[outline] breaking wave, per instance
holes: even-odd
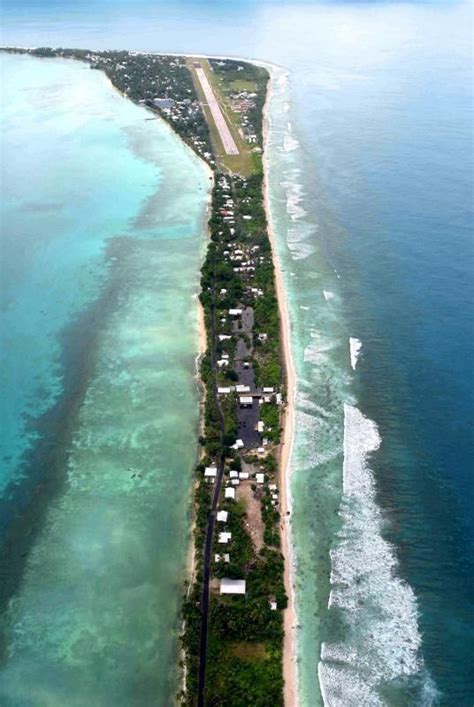
[[[398,564],[393,547],[382,537],[383,516],[375,501],[376,490],[373,476],[368,464],[368,456],[380,447],[381,441],[376,424],[363,416],[357,408],[346,404],[344,408],[344,436],[343,497],[340,509],[342,526],[337,538],[337,546],[331,552],[331,589],[329,603],[329,613],[341,618],[344,629],[344,638],[322,644],[318,671],[322,695],[325,705],[344,707],[359,705],[375,706],[386,704],[378,689],[383,686],[385,694],[413,685],[413,690],[419,690],[418,704],[433,704],[433,690],[427,689],[428,680],[420,650],[421,638],[418,626],[416,598],[410,586],[397,575]]]
[[[349,341],[351,366],[353,370],[355,370],[362,347],[362,344],[360,340],[354,337],[350,337]]]

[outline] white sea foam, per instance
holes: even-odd
[[[350,337],[349,341],[350,355],[350,360],[352,369],[355,370],[362,346],[362,342],[358,339],[354,337]]]
[[[319,672],[321,688],[326,705],[383,705],[377,691],[378,685],[424,675],[423,661],[420,653],[421,637],[418,627],[416,599],[410,586],[397,575],[398,564],[393,547],[382,537],[383,516],[375,501],[375,482],[368,464],[368,456],[380,446],[381,440],[376,424],[363,416],[357,408],[346,404],[344,408],[344,430],[343,499],[340,510],[342,525],[336,548],[331,553],[331,579],[330,610],[336,609],[342,613],[346,624],[346,635],[343,643],[323,644]]]
[[[284,137],[283,146],[284,151],[287,152],[291,152],[297,149],[300,145],[299,141],[290,134],[286,133]]]
[[[323,290],[323,295],[326,301],[328,301],[334,298],[334,293],[331,291]]]

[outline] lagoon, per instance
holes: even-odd
[[[197,349],[197,319],[195,299],[204,247],[208,170],[161,121],[147,121],[148,113],[119,95],[102,75],[77,62],[1,56],[6,108],[3,125],[4,182],[2,264],[2,375],[2,442],[5,456],[2,471],[4,536],[15,548],[3,555],[2,575],[10,580],[2,585],[4,658],[0,678],[0,703],[7,705],[44,704],[92,705],[167,704],[177,691],[178,657],[178,614],[188,545],[190,485],[197,452],[198,396],[195,368]]]

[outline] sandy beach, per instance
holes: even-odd
[[[276,245],[275,233],[273,229],[269,199],[269,163],[268,159],[269,121],[268,109],[271,98],[273,71],[271,66],[262,63],[269,72],[270,78],[263,114],[264,168],[264,202],[268,225],[268,233],[271,244],[275,269],[275,281],[280,314],[282,347],[287,391],[287,403],[282,424],[284,430],[279,462],[281,511],[281,533],[282,549],[285,560],[285,587],[288,598],[288,607],[284,613],[284,644],[283,648],[284,694],[284,702],[287,707],[295,707],[298,702],[297,698],[296,651],[295,644],[296,614],[294,602],[293,579],[293,563],[290,533],[291,504],[290,485],[290,471],[289,464],[292,448],[294,432],[294,416],[295,372],[291,353],[290,326],[287,304]]]

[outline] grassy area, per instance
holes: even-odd
[[[208,61],[200,58],[195,59],[189,58],[187,62],[192,74],[194,85],[200,100],[203,105],[203,110],[208,123],[214,152],[219,170],[233,174],[238,174],[245,177],[261,172],[261,156],[252,152],[252,147],[242,137],[239,131],[239,116],[232,111],[228,100],[223,91],[220,83],[211,68]],[[205,72],[213,89],[227,122],[232,135],[239,150],[239,155],[226,155],[221,140],[210,111],[205,104],[205,98],[199,81],[196,75],[194,67],[195,62],[199,63],[201,67]]]
[[[229,87],[230,91],[235,91],[239,92],[242,91],[253,92],[257,90],[256,83],[252,81],[244,79],[237,79],[229,82]]]

